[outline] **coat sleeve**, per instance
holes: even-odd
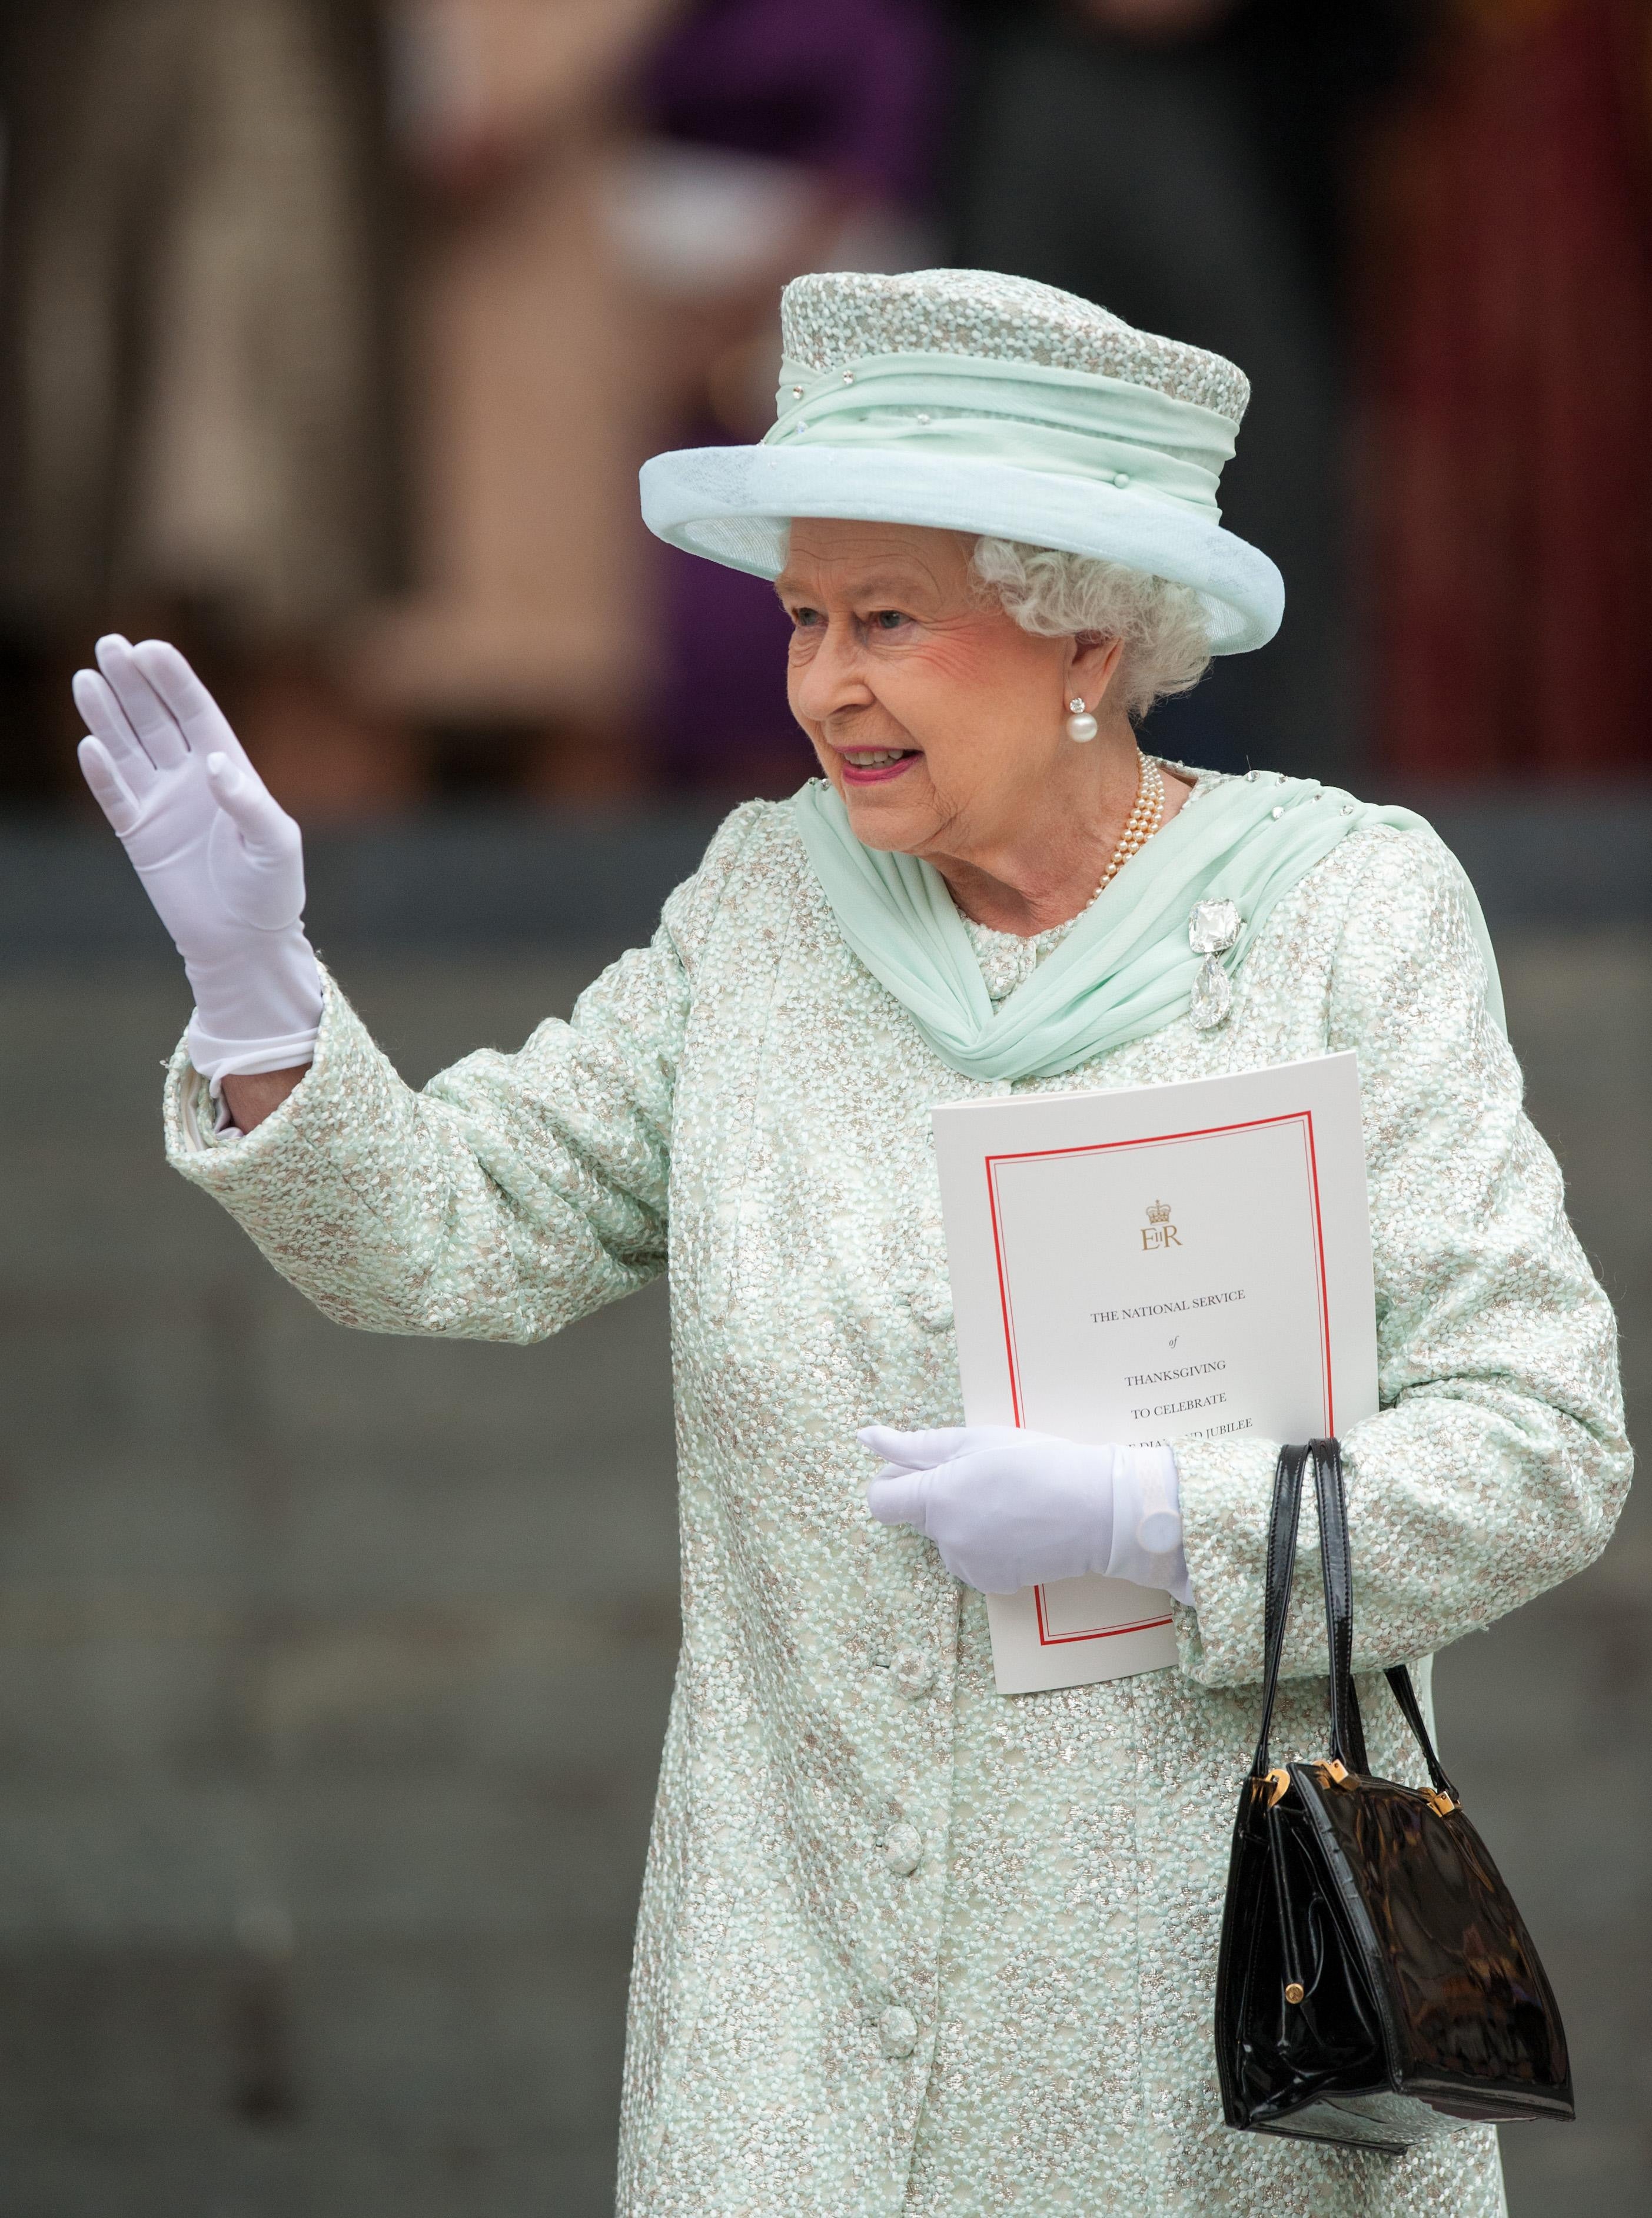
[[[720,830],[698,873],[670,897],[652,944],[622,956],[582,994],[570,1020],[543,1023],[517,1054],[473,1053],[416,1092],[402,1081],[329,977],[314,1064],[276,1112],[244,1137],[214,1137],[204,1084],[180,1047],[169,1074],[164,1115],[169,1161],[235,1216],[277,1269],[335,1321],[377,1331],[525,1342],[538,1339],[645,1284],[665,1268],[674,1081],[690,1008],[693,957],[763,807],[739,809]]]
[[[1488,1014],[1459,866],[1436,840],[1383,831],[1353,883],[1330,986],[1327,1047],[1359,1055],[1377,1282],[1380,1414],[1352,1428],[1344,1442],[1354,1578],[1356,1666],[1368,1671],[1426,1654],[1513,1609],[1587,1566],[1608,1540],[1630,1482],[1612,1314],[1566,1218],[1559,1167],[1523,1112],[1520,1074],[1507,1040]],[[1250,1682],[1261,1675],[1265,1537],[1278,1444],[1257,1440],[1179,1447],[1186,1550],[1196,1608],[1179,1614],[1182,1667],[1206,1685]],[[1284,1670],[1301,1674],[1326,1669],[1315,1521],[1305,1511]]]

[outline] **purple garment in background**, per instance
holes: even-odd
[[[730,802],[745,797],[783,798],[816,772],[812,747],[790,714],[786,694],[786,668],[790,623],[768,581],[660,544],[661,583],[669,660],[655,723],[663,743],[661,767],[671,784],[715,793]],[[695,424],[681,427],[684,444],[721,444],[728,437],[720,427]]]
[[[807,164],[883,200],[921,208],[930,198],[939,115],[950,80],[950,44],[940,9],[928,0],[826,0],[816,6],[793,0],[702,0],[668,31],[651,58],[640,85],[642,112],[653,128],[667,136]]]
[[[950,90],[951,49],[941,9],[930,0],[837,0],[811,7],[794,0],[704,0],[673,24],[652,54],[638,85],[640,115],[659,135],[807,165],[865,198],[904,210],[920,211],[930,199],[941,118]],[[661,547],[668,664],[656,714],[665,774],[672,784],[715,791],[781,796],[813,772],[814,756],[785,704],[785,654],[789,625],[765,581]],[[731,435],[715,424],[695,419],[678,427],[674,445],[729,443]]]

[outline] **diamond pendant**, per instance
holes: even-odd
[[[1194,904],[1188,920],[1189,944],[1193,951],[1206,957],[1196,976],[1190,1001],[1190,1020],[1195,1030],[1210,1031],[1222,1025],[1230,1014],[1234,989],[1220,957],[1236,945],[1243,927],[1243,920],[1236,904],[1228,899],[1206,899]]]
[[[1192,951],[1208,956],[1217,955],[1233,947],[1240,936],[1243,921],[1236,905],[1228,899],[1202,900],[1195,904],[1189,916],[1189,941]]]
[[[1233,999],[1233,987],[1216,954],[1209,954],[1196,976],[1191,992],[1189,1014],[1191,1025],[1201,1032],[1215,1029],[1222,1024],[1230,1013]]]

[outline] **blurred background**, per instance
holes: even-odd
[[[327,1325],[158,1161],[158,1066],[188,1013],[178,966],[76,778],[68,678],[102,629],[172,635],[196,659],[308,842],[312,932],[411,1079],[484,1042],[511,1046],[652,921],[730,802],[792,790],[811,767],[783,704],[783,623],[764,586],[658,547],[636,521],[634,468],[659,447],[754,437],[772,414],[779,282],[803,269],[975,263],[1043,278],[1239,360],[1257,387],[1224,506],[1286,573],[1285,629],[1154,718],[1150,742],[1188,761],[1310,772],[1428,809],[1475,876],[1497,939],[1534,1116],[1563,1162],[1580,1232],[1621,1309],[1631,1398],[1645,1405],[1652,1306],[1652,3],[1635,0],[9,0],[0,19],[0,2209],[10,2218],[585,2218],[609,2208],[628,1942],[677,1635],[668,1346],[658,1288],[533,1352],[372,1341]],[[1505,2134],[1513,2218],[1642,2218],[1652,2190],[1652,1520],[1637,1504],[1597,1568],[1439,1663],[1445,1748],[1549,1961],[1575,2042],[1579,2122]]]

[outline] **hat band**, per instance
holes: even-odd
[[[817,446],[933,452],[939,457],[987,461],[1092,482],[1120,495],[1166,502],[1218,522],[1216,495],[1222,466],[1233,454],[1237,425],[1215,412],[1120,380],[1044,367],[937,355],[894,355],[865,358],[832,373],[806,372],[783,363],[777,421],[762,442],[765,447]]]

